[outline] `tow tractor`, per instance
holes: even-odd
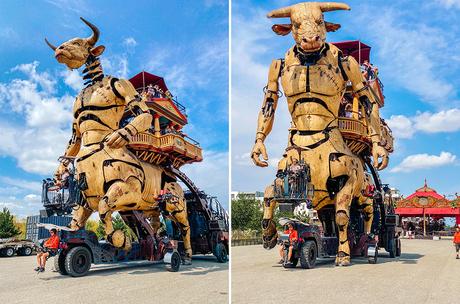
[[[391,195],[387,195],[390,189],[386,185],[382,186],[378,174],[367,159],[366,164],[368,178],[372,179],[374,186],[373,196],[374,216],[371,234],[364,233],[364,216],[357,204],[353,201],[350,212],[349,239],[351,257],[366,257],[371,265],[377,263],[380,249],[385,249],[391,258],[401,255],[401,243],[396,228],[399,216],[395,214],[393,205],[391,201]],[[337,228],[335,222],[335,209],[333,205],[317,211],[318,217],[311,219],[309,224],[296,219],[286,218],[281,218],[278,223],[286,230],[289,222],[298,233],[298,240],[293,247],[293,253],[290,261],[287,260],[287,253],[290,245],[288,233],[280,233],[280,243],[286,252],[283,267],[288,268],[296,267],[299,261],[302,268],[307,269],[315,267],[318,258],[335,258],[338,247],[338,241]],[[313,190],[309,185],[309,170],[306,164],[300,163],[302,173],[296,172],[295,176],[290,175],[289,169],[284,176],[284,188],[275,188],[276,198],[281,210],[293,212],[295,207],[303,203],[309,204],[309,199]],[[297,191],[297,189],[311,189],[311,190]]]

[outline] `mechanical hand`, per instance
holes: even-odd
[[[253,148],[251,153],[251,157],[255,165],[261,167],[267,167],[268,165],[268,157],[265,146],[262,140],[258,139],[255,144]],[[262,155],[262,156],[265,161],[261,161],[260,159],[260,155]]]
[[[132,137],[130,133],[124,128],[123,128],[114,132],[108,137],[107,141],[107,145],[111,148],[117,149],[121,148],[130,142]]]
[[[386,168],[388,164],[389,157],[388,156],[388,152],[381,146],[376,142],[375,143],[374,141],[372,150],[373,158],[373,166],[378,170],[382,170]],[[382,161],[380,163],[379,160],[381,157]]]

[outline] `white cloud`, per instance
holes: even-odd
[[[60,74],[64,79],[64,83],[66,84],[74,90],[76,91],[80,91],[83,87],[84,82],[78,70],[66,70]]]
[[[460,9],[460,0],[436,0],[436,2],[440,3],[442,5],[447,8],[455,8]]]
[[[396,139],[400,139],[411,138],[417,132],[431,133],[452,132],[456,132],[460,130],[460,109],[454,108],[455,109],[443,110],[434,113],[430,112],[421,112],[412,117],[408,117],[403,115],[393,115],[388,119],[386,120],[393,132]]]
[[[450,56],[456,55],[454,49],[448,46],[452,41],[451,33],[444,28],[431,26],[419,18],[420,22],[410,22],[414,10],[402,10],[390,7],[381,9],[379,13],[379,18],[374,18],[373,12],[376,8],[371,5],[366,5],[360,8],[363,13],[355,14],[356,18],[352,18],[353,26],[344,30],[355,31],[359,29],[361,35],[372,42],[374,61],[377,54],[378,58],[378,65],[383,79],[387,85],[390,83],[395,84],[415,94],[422,100],[429,103],[438,108],[444,108],[456,95],[457,91],[448,74],[452,72]],[[368,31],[362,28],[362,24],[372,24]]]
[[[403,115],[392,115],[389,119],[385,120],[391,129],[394,137],[398,139],[403,138],[411,138],[415,132],[414,126],[412,120],[409,118]]]
[[[420,154],[411,155],[404,158],[402,162],[397,166],[390,171],[394,173],[401,172],[411,172],[416,170],[425,169],[429,169],[437,167],[445,166],[446,165],[452,164],[456,161],[456,156],[449,152],[442,152],[438,155]]]
[[[57,157],[63,153],[67,141],[70,136],[70,126],[72,118],[72,111],[73,97],[66,95],[58,98],[52,95],[55,90],[56,83],[47,72],[37,73],[38,61],[28,64],[21,64],[11,70],[24,73],[27,79],[16,78],[7,83],[0,83],[0,104],[6,105],[7,113],[12,112],[19,115],[24,119],[24,123],[0,122],[0,155],[5,155],[16,159],[19,167],[28,172],[43,174],[51,174],[57,165]]]
[[[35,192],[39,192],[41,189],[41,183],[37,182],[33,182],[21,179],[18,179],[5,176],[0,176],[0,182],[8,185],[17,187],[18,188]],[[6,192],[1,191],[4,193]]]
[[[133,52],[135,47],[137,46],[137,41],[132,37],[128,37],[124,39],[122,43],[124,47],[125,47],[128,52]]]
[[[455,132],[460,130],[460,109],[452,109],[448,110],[442,111],[435,113],[425,112],[418,115],[414,118],[414,121],[416,129],[423,131],[427,133],[448,132]]]

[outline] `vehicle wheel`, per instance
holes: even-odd
[[[396,254],[397,252],[397,241],[394,237],[389,243],[390,247],[388,250],[389,254],[390,254],[390,258],[394,258],[398,255]]]
[[[85,247],[79,246],[71,249],[65,257],[64,266],[65,264],[65,270],[70,276],[74,277],[78,277],[86,275],[89,270],[91,266],[91,256],[90,251]]]
[[[54,267],[56,271],[63,275],[68,275],[68,274],[65,268],[65,255],[61,252],[54,257]]]
[[[30,256],[32,253],[32,248],[30,247],[23,247],[18,253],[18,255],[25,256]]]
[[[216,257],[218,262],[222,263],[226,263],[228,260],[227,250],[226,249],[224,244],[222,243],[218,243],[216,246],[214,252],[215,250],[214,254]]]
[[[309,240],[304,243],[301,248],[301,254],[300,259],[301,267],[305,269],[310,269],[315,267],[315,265],[317,257],[317,250],[316,243],[313,241]]]
[[[181,263],[181,258],[178,252],[176,252],[176,251],[172,253],[171,260],[170,264],[166,264],[166,269],[171,272],[176,272],[179,270]]]
[[[396,244],[395,248],[396,246],[396,253],[395,253],[397,257],[398,255],[398,258],[401,254],[401,242],[400,238],[397,238],[395,244]]]
[[[377,246],[369,246],[368,249],[368,260],[369,264],[375,264],[377,263],[378,255],[378,250]]]
[[[12,257],[14,255],[15,251],[13,248],[8,247],[8,249],[7,247],[4,251],[4,255],[7,257]]]

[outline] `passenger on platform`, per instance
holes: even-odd
[[[147,94],[148,98],[152,98],[155,97],[155,91],[153,86],[151,85],[153,84],[149,84],[147,87]]]
[[[456,251],[456,259],[460,259],[459,255],[460,247],[460,228],[458,225],[456,228],[456,232],[455,232],[453,241]]]
[[[50,238],[49,238],[44,242],[43,246],[43,250],[37,254],[37,262],[39,266],[36,268],[34,270],[40,273],[45,271],[45,267],[47,259],[56,255],[58,250],[60,240],[58,235],[57,234],[57,230],[54,228],[50,230]]]
[[[370,64],[368,60],[364,60],[363,67],[364,70],[363,75],[366,80],[370,80],[375,78],[375,74],[374,67]]]
[[[169,134],[173,133],[173,130],[172,129],[168,124],[165,128],[164,132],[165,134]]]
[[[292,256],[293,248],[296,244],[298,240],[298,234],[296,230],[294,228],[292,223],[288,223],[288,230],[283,231],[285,234],[289,234],[289,241],[290,245],[289,246],[288,255],[287,259],[288,263],[292,263],[290,261]],[[281,259],[278,264],[283,264],[284,262],[284,245],[282,244],[279,251],[280,253]]]
[[[353,114],[352,104],[351,103],[347,103],[349,104],[346,104],[345,109],[345,117],[348,118],[352,118]]]

